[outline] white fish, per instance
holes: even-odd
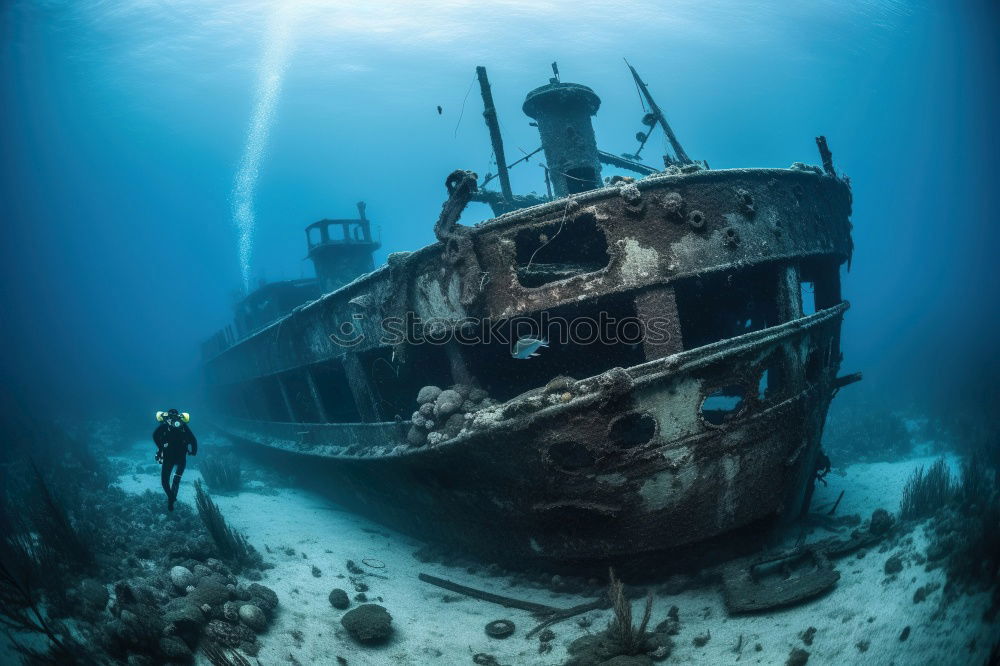
[[[526,336],[517,340],[511,353],[513,358],[522,359],[527,359],[533,357],[538,356],[538,350],[543,347],[548,347],[548,342],[543,339],[538,339]]]

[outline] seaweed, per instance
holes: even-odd
[[[45,479],[28,455],[46,455],[52,462],[50,473],[57,476],[65,468],[80,470],[80,460],[62,450],[60,455],[48,449],[55,442],[60,445],[69,441],[43,422],[24,417],[17,422],[6,419],[10,460],[0,471],[0,571],[0,625],[11,648],[18,653],[25,664],[105,664],[74,637],[57,617],[65,608],[67,584],[79,574],[97,569],[94,553],[66,511],[64,503],[50,489],[51,482]],[[45,436],[51,436],[50,440],[40,441]]]
[[[239,459],[231,454],[206,457],[199,465],[199,470],[205,482],[213,492],[227,492],[234,493],[239,491],[242,485],[241,465]]]
[[[963,462],[961,470],[959,482],[956,489],[956,497],[964,513],[973,512],[987,504],[992,500],[996,487],[994,471],[990,469],[979,452],[975,452]]]
[[[236,650],[227,650],[214,641],[206,640],[202,642],[202,648],[205,655],[209,661],[214,666],[251,666],[250,661]]]
[[[166,600],[161,585],[169,565],[191,559],[204,563],[217,549],[191,507],[181,504],[165,523],[157,520],[163,514],[161,497],[150,492],[135,496],[107,483],[109,462],[98,450],[100,473],[89,473],[74,455],[55,455],[43,447],[33,448],[34,438],[50,430],[47,425],[33,432],[13,432],[19,439],[10,442],[11,459],[0,467],[0,640],[26,664],[100,665],[121,662],[131,655],[160,658],[161,647],[157,643],[160,608]],[[244,547],[236,555],[251,562],[263,561],[244,539],[235,539]],[[108,609],[108,585],[115,584],[114,604]],[[40,464],[33,465],[28,454],[35,456]],[[128,589],[131,599],[121,593]]]
[[[61,560],[70,568],[79,572],[93,571],[96,566],[94,554],[79,532],[74,526],[63,506],[50,490],[37,466],[32,461],[31,465],[38,502],[29,507],[30,520],[41,544],[62,556]]]
[[[980,455],[974,453],[964,458],[958,480],[953,479],[945,460],[938,460],[926,473],[923,467],[917,469],[906,484],[901,504],[901,517],[905,519],[921,519],[933,515],[936,520],[931,532],[935,535],[928,552],[937,553],[936,558],[946,558],[945,564],[950,588],[977,590],[996,586],[1000,573],[1000,494],[995,471]]]
[[[973,589],[994,586],[1000,581],[1000,491],[994,471],[988,467],[978,455],[974,454],[963,462],[960,478],[955,491],[955,498],[959,515],[951,522],[959,536],[954,541],[954,550],[949,557],[948,568],[949,580],[971,585]]]
[[[4,470],[0,483],[4,487],[0,499],[0,532],[3,536],[2,557],[5,574],[5,591],[9,603],[13,594],[27,600],[23,593],[30,590],[32,600],[44,599],[45,612],[51,617],[63,617],[71,611],[66,593],[81,576],[95,573],[98,567],[93,549],[83,536],[85,532],[71,520],[61,499],[51,492],[50,484],[33,464],[17,461]],[[95,538],[101,534],[101,530],[93,530]]]
[[[679,623],[676,606],[671,608],[667,619],[650,632],[647,628],[650,620],[653,602],[652,591],[647,594],[642,618],[638,625],[633,624],[632,605],[625,592],[623,583],[617,578],[613,569],[609,569],[609,584],[606,592],[602,597],[603,604],[595,607],[612,607],[613,617],[605,630],[595,633],[588,633],[574,640],[566,649],[570,657],[564,666],[592,666],[599,663],[632,663],[632,658],[637,657],[636,663],[649,663],[649,659],[660,660],[668,657],[673,647],[673,642],[670,637],[679,631]],[[529,636],[546,625],[542,624],[531,632]]]
[[[956,547],[949,560],[948,573],[950,579],[972,584],[972,589],[996,588],[1000,579],[1000,501],[994,496],[993,500],[983,506],[980,512],[968,516],[961,530],[961,538],[957,540]]]
[[[98,664],[91,652],[70,636],[63,625],[49,617],[43,610],[41,587],[44,572],[39,566],[38,546],[28,534],[7,532],[0,541],[0,624],[12,648],[23,656],[25,663],[38,664]],[[16,638],[15,633],[42,636],[47,642],[47,649],[41,650],[27,645]]]
[[[635,655],[645,651],[647,634],[646,630],[651,614],[653,599],[651,591],[647,596],[642,619],[637,628],[632,622],[632,602],[625,597],[623,583],[616,577],[613,569],[609,569],[609,581],[608,596],[611,601],[614,617],[609,625],[608,636],[620,647],[620,654],[629,655]]]
[[[947,464],[944,459],[939,459],[925,472],[923,465],[916,470],[905,485],[900,506],[900,517],[907,520],[923,518],[931,515],[944,506],[950,503],[956,493]]]
[[[221,558],[229,563],[237,569],[242,569],[261,566],[263,559],[243,534],[231,528],[226,522],[220,511],[203,487],[200,481],[195,481],[197,510],[204,526],[214,542]]]

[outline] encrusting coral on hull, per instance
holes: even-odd
[[[406,436],[406,441],[410,446],[435,445],[454,437],[470,426],[473,417],[478,410],[497,405],[482,389],[460,384],[456,384],[450,388],[443,390],[439,387],[430,385],[422,387],[418,393],[416,400],[419,407],[411,416],[411,425]]]

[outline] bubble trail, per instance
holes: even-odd
[[[292,46],[292,32],[293,16],[285,4],[277,13],[269,28],[265,43],[265,49],[259,67],[253,110],[243,151],[235,177],[231,199],[232,216],[239,235],[239,254],[244,292],[249,292],[256,220],[254,206],[254,198],[262,160],[264,156]]]

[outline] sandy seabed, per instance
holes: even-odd
[[[528,613],[449,593],[417,580],[421,572],[500,594],[561,607],[583,604],[592,598],[513,586],[512,580],[417,560],[413,553],[425,544],[339,508],[321,495],[291,487],[272,487],[253,480],[237,496],[213,495],[224,515],[275,567],[264,572],[263,583],[277,591],[281,606],[269,630],[261,636],[260,664],[337,664],[337,656],[354,665],[413,664],[472,664],[475,653],[488,653],[505,665],[558,665],[567,659],[566,647],[579,636],[606,628],[611,611],[588,612],[589,628],[580,627],[575,618],[553,625],[552,651],[540,655],[538,638],[523,638],[538,622]],[[917,528],[895,548],[852,555],[835,563],[842,576],[834,589],[819,599],[788,609],[755,616],[728,617],[718,586],[655,596],[651,627],[665,619],[670,606],[678,606],[681,628],[666,664],[785,664],[793,647],[809,651],[809,664],[985,664],[999,629],[981,619],[990,601],[987,594],[965,596],[943,607],[940,587],[919,604],[913,600],[916,589],[929,583],[945,583],[942,569],[927,571],[905,555],[927,546],[922,526]],[[934,458],[919,458],[895,463],[856,464],[828,475],[826,487],[818,486],[814,506],[830,504],[845,490],[837,515],[856,513],[866,518],[879,506],[896,513],[904,484],[916,466],[933,464]],[[351,639],[338,621],[346,611],[333,609],[327,596],[335,586],[355,595],[346,561],[350,559],[365,569],[368,601],[383,605],[393,617],[394,636],[380,647],[362,647]],[[119,483],[128,492],[160,491],[158,475],[138,473],[121,476]],[[513,637],[493,640],[484,633],[485,624],[496,619],[511,619],[517,627]],[[184,503],[193,501],[192,482],[199,478],[196,458],[190,460],[180,498]],[[896,552],[903,553],[904,570],[896,576],[886,576],[884,562]],[[805,644],[800,635],[810,626],[816,629],[810,645]],[[148,464],[148,445],[133,450]],[[708,642],[699,647],[692,639],[711,633]],[[911,627],[907,641],[898,638],[905,627]],[[813,539],[830,535],[819,529]],[[197,664],[210,663],[200,654]]]

